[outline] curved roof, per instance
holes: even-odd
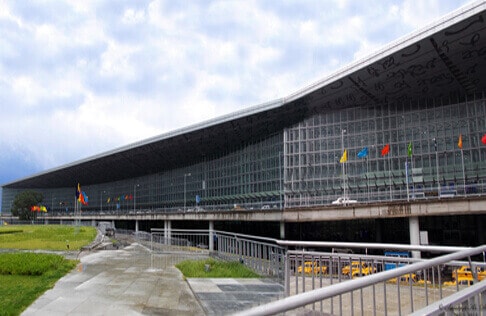
[[[364,59],[357,61],[327,77],[286,97],[201,123],[167,133],[52,169],[6,184],[5,188],[47,188],[72,186],[79,182],[86,185],[120,180],[150,174],[191,164],[213,155],[230,150],[248,142],[278,132],[312,114],[352,107],[359,107],[427,98],[442,98],[445,103],[454,102],[458,96],[472,95],[486,91],[486,2],[478,1],[463,7],[445,16],[431,25],[395,41]]]

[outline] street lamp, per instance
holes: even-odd
[[[103,198],[102,199],[103,193],[107,193],[105,191],[101,191],[100,194],[100,212],[102,212],[102,208]]]
[[[185,173],[184,176],[184,209],[183,209],[185,213],[186,209],[186,178],[187,176],[191,176],[191,173]]]
[[[433,138],[435,150],[436,162],[436,169],[437,181],[438,197],[440,200],[440,183],[439,172],[439,168],[438,153],[437,142],[436,138]]]
[[[141,185],[138,184],[134,185],[134,197],[133,210],[135,214],[136,208],[136,188],[140,186]]]

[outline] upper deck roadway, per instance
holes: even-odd
[[[124,213],[103,214],[94,212],[87,214],[82,214],[81,218],[85,220],[135,220],[146,221],[169,220],[204,221],[246,221],[293,222],[338,221],[345,220],[412,217],[451,215],[471,215],[486,214],[486,196],[477,196],[473,197],[461,197],[442,199],[424,199],[409,201],[386,201],[378,203],[361,203],[344,206],[340,205],[332,205],[313,207],[292,208],[283,210],[276,209],[254,210],[233,210],[225,209],[209,211],[189,212],[138,211],[136,214]],[[65,215],[45,214],[44,219],[73,220],[73,214]]]

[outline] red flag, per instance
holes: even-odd
[[[459,137],[457,145],[459,149],[462,149],[463,148],[462,135],[461,133],[459,136]]]
[[[486,134],[484,134],[481,141],[482,141],[482,143],[486,145]]]
[[[382,156],[384,156],[388,154],[390,150],[390,145],[388,144],[386,144],[382,150],[381,153]]]

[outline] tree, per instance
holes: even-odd
[[[15,196],[12,207],[12,215],[18,216],[20,220],[31,220],[35,218],[36,213],[31,211],[31,207],[37,205],[42,202],[43,196],[41,193],[33,191],[23,191]]]

